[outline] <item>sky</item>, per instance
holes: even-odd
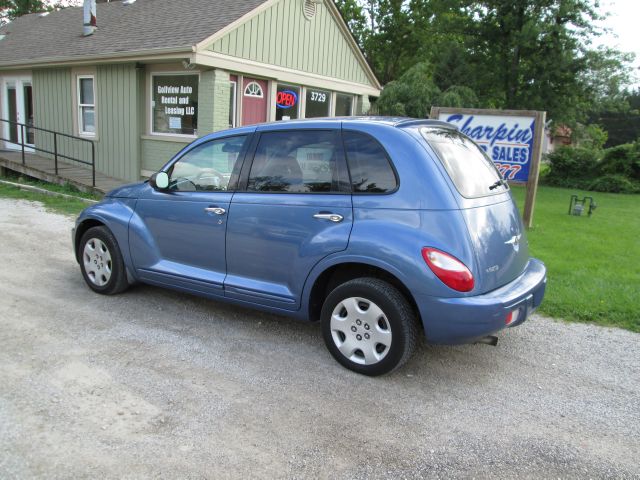
[[[638,21],[640,17],[640,0],[601,0],[601,5],[600,9],[601,13],[609,12],[610,14],[605,20],[600,22],[600,26],[610,29],[612,31],[595,40],[595,45],[599,44],[616,48],[624,52],[630,52],[635,53],[636,57],[634,64],[635,70],[635,88],[640,87],[640,35]]]

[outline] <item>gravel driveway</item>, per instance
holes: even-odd
[[[557,322],[537,315],[524,325],[502,334],[499,346],[421,347],[405,368],[391,375],[373,379],[357,375],[340,367],[323,347],[320,327],[141,285],[118,297],[105,297],[92,293],[84,284],[70,248],[71,218],[44,212],[37,204],[0,198],[0,478],[143,478],[434,478],[469,477],[640,478],[640,335],[620,330]]]

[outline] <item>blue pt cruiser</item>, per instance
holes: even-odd
[[[188,145],[146,182],[120,187],[80,214],[73,232],[74,251],[87,285],[97,293],[116,294],[138,281],[320,323],[326,345],[335,359],[347,368],[366,375],[382,375],[400,366],[411,356],[421,328],[429,343],[452,344],[478,341],[502,329],[521,324],[543,299],[547,274],[542,262],[529,257],[525,232],[509,188],[483,150],[449,124],[427,120],[367,117],[278,122],[212,133]]]

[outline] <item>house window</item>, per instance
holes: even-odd
[[[336,97],[335,116],[351,116],[353,111],[353,95],[344,94],[338,93]]]
[[[151,101],[152,117],[152,134],[167,134],[197,136],[197,114],[199,74],[157,74],[152,76],[152,97]]]
[[[244,93],[244,95],[250,97],[263,98],[263,91],[260,85],[256,82],[250,82],[250,83],[246,85]]]
[[[305,118],[322,117],[328,117],[330,114],[331,92],[327,91],[309,88],[305,88],[306,92],[305,113]]]
[[[300,89],[301,88],[287,85],[278,85],[276,97],[276,120],[286,120],[297,119],[299,114],[299,107]]]
[[[95,97],[94,90],[94,77],[91,75],[83,75],[77,77],[78,113],[78,132],[82,135],[89,135],[94,136],[96,132]]]

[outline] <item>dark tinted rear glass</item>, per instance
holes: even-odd
[[[251,191],[303,193],[337,193],[341,191],[337,157],[342,153],[338,135],[333,131],[300,130],[262,133],[251,168],[247,190]]]
[[[344,131],[343,136],[348,164],[350,172],[353,191],[357,193],[386,193],[397,189],[397,180],[386,152],[378,142],[371,136],[357,132]]]
[[[459,192],[466,197],[477,197],[500,193],[508,188],[506,182],[502,182],[502,177],[491,160],[482,149],[469,139],[457,131],[448,129],[424,127],[420,129],[422,135],[429,144],[435,151],[444,166]]]

